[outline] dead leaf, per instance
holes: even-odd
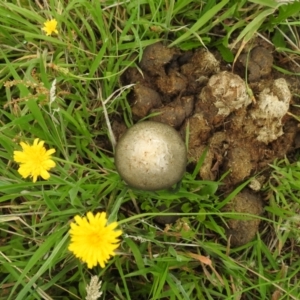
[[[224,282],[222,278],[213,266],[210,258],[199,254],[188,252],[184,254],[187,255],[199,261],[200,262],[207,277],[210,277],[204,265],[205,265],[209,266],[217,278],[218,278],[219,282],[213,284],[220,285],[224,286]]]
[[[280,290],[276,290],[272,295],[271,300],[279,300],[281,296],[281,291]]]
[[[212,266],[212,262],[209,257],[204,256],[197,254],[189,252],[187,254],[191,257],[195,259],[200,261],[200,262],[210,266]]]

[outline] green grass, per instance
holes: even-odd
[[[287,161],[274,164],[270,182],[263,188],[268,196],[262,227],[255,240],[238,248],[228,249],[223,225],[229,217],[239,218],[233,213],[224,213],[221,208],[247,184],[242,185],[226,197],[216,192],[221,182],[200,181],[197,177],[199,164],[191,174],[186,174],[179,192],[175,194],[165,191],[153,193],[127,189],[116,171],[113,158],[113,145],[105,112],[111,121],[116,116],[122,116],[129,127],[133,123],[129,104],[126,99],[130,86],[125,87],[120,84],[120,74],[140,60],[145,47],[160,40],[183,49],[192,49],[205,46],[218,48],[225,60],[232,63],[235,58],[229,46],[239,45],[240,49],[257,34],[271,35],[276,49],[285,55],[299,55],[299,42],[296,32],[299,21],[299,1],[284,5],[271,0],[259,1],[193,1],[189,0],[169,1],[103,1],[71,0],[21,1],[1,1],[0,6],[0,142],[0,299],[28,300],[35,299],[86,299],[86,286],[95,274],[102,282],[102,299],[233,299],[271,299],[282,300],[299,299],[300,289],[298,284],[300,271],[299,248],[300,226],[299,211],[300,167],[298,163],[291,164]],[[88,211],[106,211],[110,221],[118,221],[123,231],[122,241],[117,254],[103,270],[99,267],[89,270],[67,250],[69,224],[75,215],[83,215]],[[44,140],[48,148],[55,148],[56,167],[48,181],[31,182],[21,178],[13,161],[13,151],[19,149],[19,141],[32,141],[35,137]],[[182,202],[184,198],[180,221],[165,230],[152,221],[156,215],[165,215],[156,208],[162,204],[169,206]],[[59,35],[45,36],[41,29],[45,20],[55,18],[58,22]]]

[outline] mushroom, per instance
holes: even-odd
[[[115,151],[115,163],[117,171],[127,184],[132,187],[143,190],[152,191],[166,189],[179,182],[183,176],[186,168],[187,158],[187,152],[185,144],[177,131],[170,126],[162,123],[151,121],[145,121],[134,125],[125,132],[117,144]]]

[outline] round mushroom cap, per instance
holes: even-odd
[[[115,163],[117,171],[127,184],[132,187],[143,190],[151,191],[165,189],[170,187],[181,180],[185,172],[187,161],[187,153],[185,145],[179,133],[172,127],[162,123],[151,121],[145,121],[134,125],[125,132],[117,144],[115,152]]]

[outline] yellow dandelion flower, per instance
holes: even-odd
[[[117,221],[107,225],[106,213],[104,212],[93,215],[93,212],[88,212],[86,217],[75,216],[75,223],[71,223],[71,228],[69,232],[71,237],[71,242],[68,248],[76,257],[87,263],[88,268],[92,268],[97,265],[97,262],[103,269],[110,258],[115,255],[114,251],[119,245],[120,240],[117,238],[122,234],[122,230],[114,230],[118,225]]]
[[[36,181],[38,176],[40,176],[45,180],[49,179],[50,175],[48,171],[55,166],[55,162],[51,158],[51,154],[55,153],[55,149],[46,150],[44,146],[44,141],[40,141],[37,137],[32,145],[22,142],[20,144],[23,150],[24,151],[14,151],[14,161],[20,164],[18,171],[23,178],[27,178],[28,176],[32,177],[34,183]]]
[[[43,26],[42,30],[45,31],[47,36],[49,36],[53,33],[54,33],[58,34],[58,30],[56,29],[57,25],[57,21],[54,19],[50,20],[46,20],[48,21],[44,22],[44,28]]]

